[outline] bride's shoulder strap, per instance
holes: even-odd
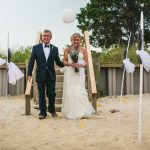
[[[69,53],[71,50],[71,45],[67,45],[66,47],[66,51]]]

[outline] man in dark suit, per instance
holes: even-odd
[[[48,111],[51,113],[52,117],[57,117],[57,115],[55,111],[55,97],[56,95],[55,90],[56,72],[55,74],[54,62],[60,67],[64,67],[64,66],[63,62],[61,62],[59,57],[58,48],[50,43],[50,41],[52,38],[52,33],[51,31],[46,29],[46,30],[43,31],[42,36],[42,41],[43,43],[33,46],[33,47],[29,63],[28,68],[28,80],[30,81],[32,77],[32,72],[34,65],[35,60],[36,60],[37,66],[36,73],[36,77],[37,85],[39,93],[39,108],[40,110],[39,119],[43,119],[46,118],[47,114],[46,100],[45,97],[45,90],[46,88],[46,93],[49,100],[48,107]]]

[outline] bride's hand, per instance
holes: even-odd
[[[76,68],[76,63],[72,63],[71,66],[71,67]]]
[[[75,68],[78,68],[78,64],[76,62],[75,64]]]
[[[76,64],[77,69],[78,68],[82,68],[83,67],[82,64]]]

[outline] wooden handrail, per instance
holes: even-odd
[[[35,72],[36,67],[36,63],[35,62],[32,74],[32,78],[29,83],[29,81],[27,81],[27,84],[25,94],[25,115],[30,115],[31,113],[30,108],[31,110],[30,106],[31,108],[30,104],[31,94],[32,84],[32,80],[34,82],[33,86],[34,84],[34,88],[33,88],[35,92],[35,84],[36,86],[35,81],[36,83],[35,78],[36,74],[35,76],[36,70]],[[39,32],[37,33],[36,44],[41,43],[41,32]]]
[[[95,110],[97,111],[97,91],[95,78],[93,65],[91,53],[90,49],[90,45],[88,31],[85,31],[84,33],[85,45],[87,50],[88,60],[88,85],[89,97],[91,98],[92,104]]]

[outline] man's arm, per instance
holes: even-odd
[[[60,67],[64,67],[64,65],[62,61],[60,59],[58,51],[58,48],[56,46],[56,54],[57,52],[55,59],[56,65],[58,65]]]
[[[36,57],[35,51],[35,47],[33,47],[31,55],[29,62],[28,69],[28,81],[29,79],[29,82],[32,77],[32,73],[34,65],[34,64]]]

